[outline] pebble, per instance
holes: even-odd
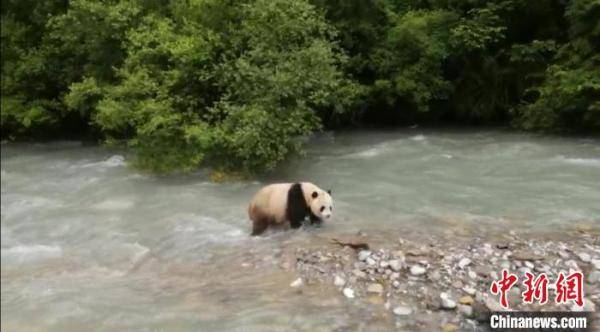
[[[477,275],[476,272],[475,272],[471,270],[468,271],[468,276],[472,279],[477,279]]]
[[[399,306],[395,308],[394,307],[393,312],[394,314],[400,316],[404,316],[412,314],[413,310],[409,307],[403,306]]]
[[[590,263],[592,259],[590,255],[586,253],[582,252],[583,253],[579,253],[578,256],[580,260],[586,263]]]
[[[448,323],[447,323],[442,326],[442,331],[445,332],[454,332],[458,331],[458,327],[456,325]]]
[[[334,279],[334,285],[340,287],[345,285],[345,280],[341,277],[337,275],[336,275]]]
[[[389,266],[389,262],[387,261],[383,261],[382,259],[379,264],[380,268],[387,268]]]
[[[384,290],[382,285],[378,283],[371,283],[373,284],[369,284],[367,288],[367,292],[372,293],[382,294]]]
[[[290,284],[291,287],[296,288],[302,286],[303,283],[302,278],[299,278],[295,280]]]
[[[524,265],[527,267],[531,269],[533,269],[535,266],[532,262],[528,261],[526,261],[525,260]]]
[[[366,259],[366,263],[370,266],[372,266],[376,265],[376,261],[372,258],[371,257],[367,257]]]
[[[467,296],[469,295],[461,297],[458,301],[459,303],[465,305],[472,305],[474,301],[474,299],[470,296]]]
[[[456,302],[451,299],[447,293],[442,292],[441,294],[440,292],[441,304],[442,308],[447,309],[452,309],[456,308]]]
[[[410,273],[415,276],[419,276],[424,274],[426,273],[426,269],[423,267],[419,265],[412,265],[410,269]]]
[[[594,267],[596,270],[600,270],[600,259],[593,259],[591,262]]]
[[[350,288],[344,288],[343,290],[343,294],[348,298],[354,298],[355,296],[354,294],[354,290]]]
[[[393,280],[398,279],[400,276],[400,274],[396,272],[395,272],[391,274],[390,277]]]
[[[398,280],[394,280],[392,284],[394,286],[392,287],[398,288],[400,286],[400,282]]]
[[[468,258],[463,258],[458,262],[458,266],[460,269],[464,269],[466,266],[470,265],[472,261]]]
[[[461,289],[466,293],[470,295],[475,295],[476,291],[476,289],[468,286],[466,286]]]
[[[401,270],[402,268],[402,262],[399,260],[390,260],[388,263],[390,268],[395,271],[397,272]]]
[[[358,255],[358,259],[361,261],[365,261],[371,254],[371,251],[365,250],[361,250]]]

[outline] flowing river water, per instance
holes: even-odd
[[[289,286],[295,276],[272,262],[291,249],[310,245],[320,238],[341,233],[388,232],[397,235],[417,233],[433,234],[456,229],[473,233],[516,231],[557,234],[572,227],[595,228],[600,224],[600,141],[596,139],[546,137],[493,131],[433,131],[417,129],[393,132],[377,131],[327,133],[310,140],[306,155],[290,161],[276,172],[252,181],[212,183],[203,171],[192,175],[153,177],[130,168],[121,152],[74,142],[39,144],[3,144],[1,162],[1,297],[2,331],[158,330],[247,331],[309,330],[314,331],[344,330],[368,326],[362,318],[369,309],[345,298],[337,291],[322,287],[308,287],[300,291]],[[321,228],[268,234],[262,237],[249,237],[250,226],[245,209],[253,193],[268,182],[307,180],[334,191],[334,219]]]

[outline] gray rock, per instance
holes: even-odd
[[[531,269],[533,269],[535,266],[532,262],[528,261],[526,261],[525,260],[524,265],[527,267]]]
[[[372,257],[367,257],[365,261],[366,261],[366,263],[370,266],[375,266],[376,264],[376,263],[375,259],[371,258]]]
[[[600,282],[600,271],[596,271],[598,270],[591,272],[586,279],[587,283],[592,285],[597,283]]]
[[[390,268],[395,271],[397,272],[401,270],[403,265],[401,261],[399,260],[390,260],[388,263]]]
[[[366,273],[358,269],[354,269],[352,272],[356,277],[360,278],[364,278],[366,277]]]
[[[466,258],[462,258],[458,263],[458,266],[460,269],[464,269],[466,266],[470,265],[472,261],[468,258],[464,257]]]
[[[392,283],[393,287],[397,288],[400,287],[400,282],[398,280],[394,280]]]
[[[410,307],[403,306],[399,306],[395,308],[394,307],[393,312],[394,314],[400,316],[404,316],[411,315],[413,311]]]
[[[473,308],[469,305],[464,305],[460,304],[458,305],[457,306],[457,310],[467,317],[472,317],[473,315]]]
[[[589,254],[582,252],[578,254],[579,259],[584,262],[586,263],[590,263],[592,259],[592,258]]]
[[[484,299],[484,303],[488,310],[493,312],[496,311],[505,311],[505,309],[495,298],[491,297],[487,297]]]
[[[380,261],[379,264],[380,268],[387,268],[389,266],[389,262],[384,260]]]
[[[593,266],[596,270],[600,270],[600,259],[593,259],[591,262]]]
[[[415,276],[419,276],[425,274],[426,272],[426,268],[420,265],[414,265],[410,267],[410,273]]]
[[[471,270],[469,270],[468,273],[469,278],[473,279],[477,279],[477,273]]]

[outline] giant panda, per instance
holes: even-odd
[[[257,192],[249,204],[248,211],[249,217],[253,223],[252,235],[260,235],[270,226],[288,228],[299,228],[306,217],[310,218],[311,223],[316,224],[321,224],[323,220],[332,218],[333,203],[331,196],[331,191],[325,191],[310,182],[299,182],[295,183],[283,183],[271,184],[264,187]]]

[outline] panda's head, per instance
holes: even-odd
[[[318,189],[311,191],[310,197],[311,197],[309,206],[313,214],[322,220],[327,220],[331,219],[333,210],[333,204],[330,190],[326,191]]]

